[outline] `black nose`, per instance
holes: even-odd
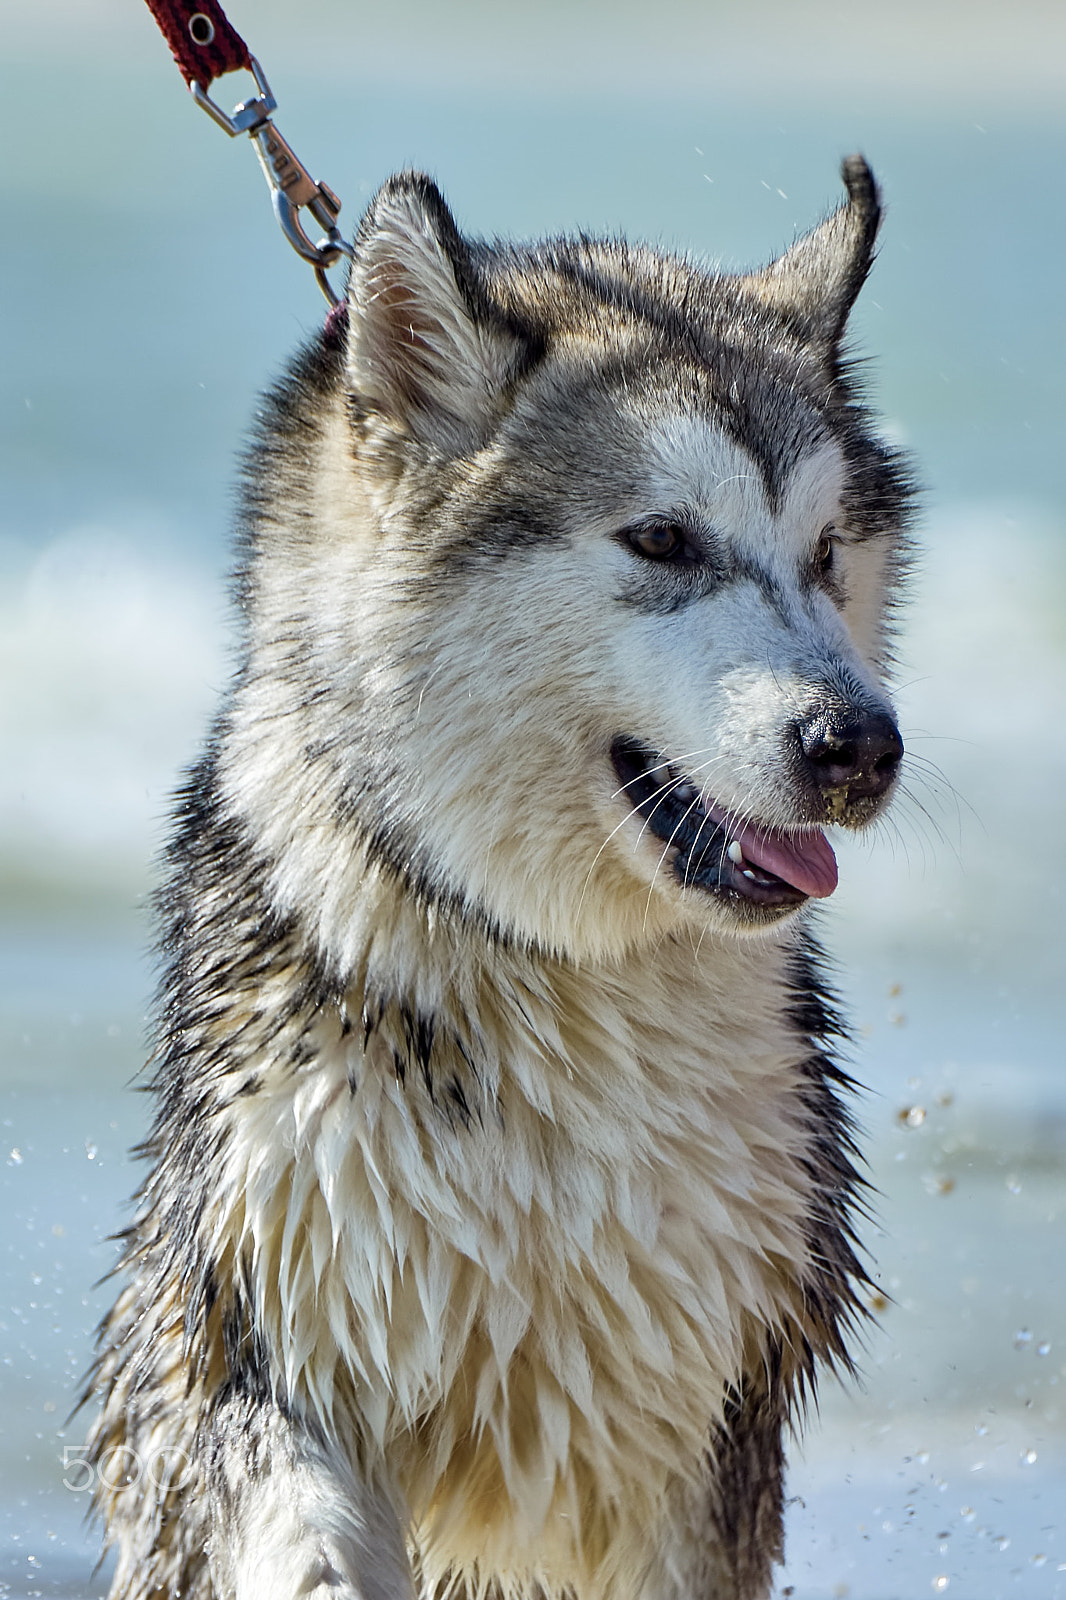
[[[798,732],[808,773],[818,790],[846,792],[848,802],[859,799],[880,797],[890,786],[896,775],[903,753],[903,744],[897,727],[890,715],[882,711],[868,711],[852,706],[818,710],[799,723]]]

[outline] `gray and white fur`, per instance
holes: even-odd
[[[856,156],[844,163],[847,203],[765,270],[731,277],[638,246],[580,238],[521,246],[465,240],[430,180],[403,173],[377,193],[358,236],[347,307],[268,395],[244,469],[239,667],[204,751],[178,798],[160,909],[162,958],[149,1163],[88,1389],[103,1402],[92,1436],[93,1458],[139,1465],[99,1480],[98,1507],[117,1555],[114,1600],[410,1600],[416,1595],[542,1600],[764,1600],[782,1552],[782,1437],[823,1366],[845,1368],[865,1282],[852,1234],[857,1192],[845,1078],[805,906],[836,881],[821,824],[864,827],[892,796],[902,751],[885,685],[910,494],[905,467],[873,430],[841,348],[847,317],[871,264],[880,206],[869,168]]]

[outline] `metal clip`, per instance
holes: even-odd
[[[260,95],[238,105],[231,114],[227,114],[206,92],[195,80],[189,84],[190,91],[198,105],[221,127],[231,136],[252,131],[268,119],[277,108],[277,103],[257,59],[249,55],[248,61]]]
[[[332,306],[340,303],[325,274],[342,257],[352,257],[352,248],[342,237],[336,224],[342,204],[328,187],[315,181],[269,119],[278,106],[260,66],[254,57],[248,57],[259,95],[241,104],[229,115],[194,81],[189,87],[197,103],[231,136],[247,132],[256,145],[257,154],[271,190],[273,208],[285,236],[296,252],[313,266],[321,291]],[[306,208],[326,235],[314,244],[302,225],[299,213]]]

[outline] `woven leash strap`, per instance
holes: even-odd
[[[217,0],[155,0],[146,1],[170,48],[187,85],[197,82],[205,91],[215,79],[233,71],[250,69],[250,54],[244,41],[228,21]]]

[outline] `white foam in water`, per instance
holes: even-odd
[[[102,857],[124,860],[140,876],[159,839],[159,823],[181,764],[192,757],[225,676],[225,596],[203,569],[160,550],[158,530],[150,527],[139,545],[130,531],[92,527],[75,530],[49,544],[26,569],[7,580],[0,603],[0,836],[4,853],[25,871],[28,859],[50,878],[57,858],[65,871],[97,878]]]

